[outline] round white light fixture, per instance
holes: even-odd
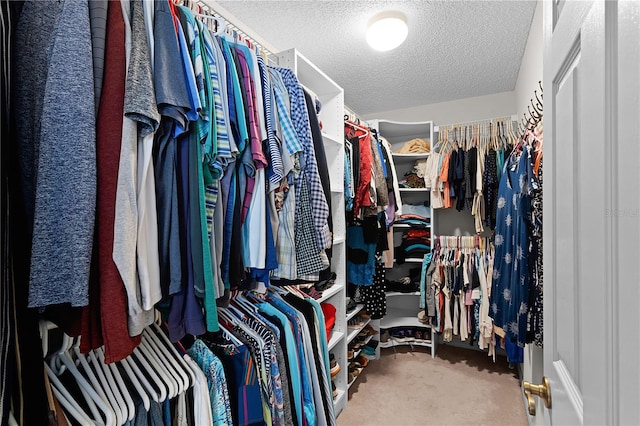
[[[366,35],[366,39],[369,45],[374,49],[380,51],[388,51],[396,48],[404,42],[408,34],[408,27],[406,21],[406,16],[400,12],[394,11],[386,11],[378,14],[371,18],[368,24]]]

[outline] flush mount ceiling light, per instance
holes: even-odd
[[[396,48],[404,42],[408,34],[408,27],[406,21],[406,17],[403,13],[396,11],[386,11],[378,14],[371,18],[367,27],[366,38],[369,45],[374,49],[380,51],[388,51]]]

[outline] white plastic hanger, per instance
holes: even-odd
[[[161,377],[163,378],[168,389],[168,398],[171,399],[175,398],[180,392],[181,387],[177,379],[165,361],[161,359],[159,355],[151,346],[148,340],[142,337],[141,343],[139,347],[155,369],[159,372]]]
[[[189,375],[178,361],[176,356],[161,342],[159,337],[150,327],[146,327],[143,331],[142,338],[151,349],[153,353],[157,355],[161,362],[167,369],[170,374],[176,381],[178,394],[186,392],[190,385]],[[156,314],[156,322],[161,320],[159,314]],[[157,326],[157,322],[152,323]]]
[[[133,350],[133,355],[130,359],[140,370],[144,370],[159,391],[157,402],[162,402],[167,398],[168,390],[168,376],[166,379],[160,368],[156,369],[156,367],[151,365],[151,361],[146,359],[143,353],[140,345]]]
[[[124,384],[121,387],[118,379],[122,381],[119,371],[115,367],[116,374],[114,374],[112,370],[104,361],[104,356],[101,361],[100,357],[99,359],[98,349],[89,352],[89,358],[97,373],[108,385],[117,401],[119,406],[122,407],[125,414],[125,419],[132,420],[135,416],[135,405],[131,396],[128,390]]]
[[[190,385],[188,375],[178,363],[174,357],[159,341],[157,337],[147,327],[143,332],[142,337],[151,348],[154,353],[158,355],[163,362],[165,366],[177,381],[178,387],[178,394],[186,392]]]
[[[172,364],[174,368],[179,374],[185,384],[185,391],[189,389],[193,384],[195,377],[190,374],[190,370],[179,353],[173,345],[167,345],[165,340],[163,340],[154,327],[148,327],[146,331],[151,339],[159,349],[164,352],[166,357]]]
[[[116,424],[115,411],[101,397],[88,380],[81,373],[71,358],[70,351],[73,341],[68,335],[63,334],[63,347],[55,355],[64,364],[75,379],[96,420],[99,419],[101,424],[102,419],[100,412],[104,415],[104,424],[108,426]]]
[[[160,400],[160,396],[139,369],[133,360],[129,357],[120,361],[119,363],[124,370],[130,382],[141,398],[142,399],[145,410],[148,411],[150,407],[150,398],[157,402]],[[103,361],[104,359],[104,354],[99,351],[99,355]],[[116,365],[110,364],[110,367],[117,369]]]
[[[82,409],[64,386],[50,367],[45,362],[44,365],[46,372],[49,378],[52,391],[59,402],[72,417],[82,425],[91,425],[95,423]]]
[[[187,362],[185,361],[176,348],[170,341],[157,322],[154,322],[149,328],[149,332],[155,335],[158,339],[174,356],[183,367],[183,368],[187,373],[189,377],[189,382],[191,386],[197,379],[195,375],[192,371]]]
[[[93,422],[71,395],[59,379],[55,373],[46,362],[43,362],[52,391],[62,406],[81,424],[93,424]],[[44,320],[40,320],[39,325],[42,347],[42,352],[45,357],[48,355],[49,349],[48,345],[49,341],[49,330],[57,327],[53,323]],[[10,420],[13,419],[13,422],[17,425],[14,417],[10,415]]]
[[[76,364],[79,364],[79,370],[84,372],[84,376],[91,384],[96,392],[101,398],[111,409],[114,412],[116,424],[123,424],[128,415],[126,407],[119,405],[106,380],[99,380],[96,374],[87,361],[85,355],[81,353],[79,348],[80,344],[80,338],[77,338],[73,344],[70,352],[70,355],[76,359]]]
[[[108,426],[115,425],[115,413],[111,407],[100,396],[78,369],[72,359],[69,352],[73,343],[72,339],[67,335],[63,333],[63,341],[60,349],[49,358],[49,363],[46,367],[55,378],[50,377],[51,381],[60,384],[60,386],[56,386],[66,399],[67,404],[75,401],[57,378],[57,374],[61,374],[67,369],[76,381],[82,394],[85,399],[94,418],[97,423],[103,424],[101,413],[104,415],[104,424]],[[43,341],[43,353],[48,354],[48,330],[56,327],[53,323],[42,321],[40,323],[40,329]],[[76,411],[81,411],[78,404],[75,402]]]
[[[70,346],[70,337],[63,333],[63,339],[61,347],[59,350],[49,357],[49,367],[56,376],[61,375],[68,369],[67,365],[62,358],[67,356],[66,351]],[[101,419],[99,411],[95,403],[88,393],[86,389],[79,383],[77,378],[80,374],[75,374],[71,373],[78,384],[79,389],[88,406],[92,416],[97,419]],[[49,323],[47,330],[57,328],[53,323]],[[74,362],[68,361],[73,365]]]
[[[242,292],[238,292],[231,298],[231,302],[232,301],[242,308],[248,313],[255,312],[257,311],[257,307],[250,302],[249,301],[249,300],[245,298],[243,293]]]

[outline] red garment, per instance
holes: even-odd
[[[107,363],[115,362],[127,357],[140,342],[140,337],[129,337],[127,323],[127,305],[124,285],[112,257],[113,250],[116,195],[122,132],[126,71],[125,58],[125,29],[120,2],[109,2],[108,13],[104,79],[103,90],[97,120],[97,216],[99,283],[102,332],[104,341],[105,357]]]
[[[359,129],[355,129],[355,136],[359,137],[359,153],[360,157],[359,184],[355,194],[354,205],[354,214],[359,215],[360,208],[373,206],[374,204],[370,193],[370,189],[372,176],[373,161],[371,147],[370,132]]]

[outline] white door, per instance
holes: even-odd
[[[640,307],[640,114],[639,105],[640,54],[639,5],[637,1],[575,1],[545,0],[544,31],[545,42],[544,63],[545,126],[544,187],[544,373],[550,380],[551,408],[547,410],[538,400],[538,416],[543,414],[546,424],[640,424]]]

